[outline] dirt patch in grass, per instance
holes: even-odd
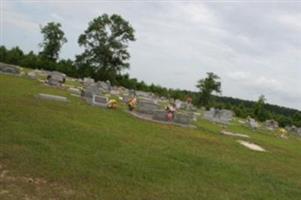
[[[42,178],[23,176],[19,176],[15,175],[2,164],[0,162],[0,199],[3,200],[22,199],[26,200],[45,199],[75,199],[75,191],[65,186],[65,185],[53,182],[49,182]]]

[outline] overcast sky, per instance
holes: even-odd
[[[167,87],[194,90],[197,80],[206,76],[206,72],[213,72],[221,76],[223,95],[253,100],[257,99],[260,94],[264,94],[270,103],[301,109],[301,2],[292,2],[288,3],[273,1],[228,1],[221,2],[215,1],[117,1],[113,2],[105,1],[77,1],[73,0],[41,1],[27,1],[1,0],[1,31],[0,44],[10,48],[17,45],[26,51],[32,50],[39,52],[38,44],[42,38],[40,32],[39,25],[44,25],[50,21],[60,22],[68,40],[61,52],[61,57],[74,59],[74,55],[81,53],[82,49],[78,47],[77,38],[87,27],[89,21],[103,13],[114,14],[119,14],[131,23],[135,30],[137,40],[130,44],[131,64],[129,74],[148,83],[154,83]]]

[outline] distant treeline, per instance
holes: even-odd
[[[123,86],[129,89],[141,90],[142,91],[152,92],[160,96],[164,96],[170,98],[185,100],[189,96],[193,98],[193,102],[197,107],[200,97],[200,93],[186,90],[170,89],[158,85],[152,84],[149,85],[142,81],[138,81],[136,78],[132,78],[127,74],[114,74],[114,78],[111,78],[109,73],[105,76],[94,73],[91,67],[79,65],[75,62],[69,59],[61,59],[57,61],[52,61],[36,54],[32,51],[25,53],[18,47],[8,49],[4,46],[0,46],[0,62],[17,65],[28,68],[37,69],[41,69],[53,71],[54,70],[62,72],[71,77],[77,78],[90,77],[94,78],[96,81],[101,80],[101,81],[110,80],[114,86],[115,85]],[[294,125],[301,127],[301,112],[297,110],[270,104],[264,104],[264,114],[257,120],[262,121],[269,119],[273,119],[279,122],[281,126]],[[211,107],[224,108],[233,110],[238,117],[246,118],[248,116],[255,117],[254,113],[254,109],[256,105],[256,102],[229,97],[214,96],[213,101],[209,103]]]

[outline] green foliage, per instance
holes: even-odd
[[[15,47],[13,48],[3,55],[5,55],[5,60],[9,63],[17,65],[20,64],[20,61],[24,55],[23,51],[18,47]],[[4,48],[3,51],[5,51]]]
[[[209,104],[212,97],[212,92],[221,93],[221,82],[219,81],[220,77],[215,74],[211,72],[209,72],[208,74],[207,72],[207,77],[198,81],[198,83],[196,87],[200,90],[200,104],[207,107]]]
[[[110,16],[106,14],[102,15],[92,20],[89,24],[88,28],[79,37],[78,42],[80,46],[85,48],[84,52],[80,55],[77,56],[77,62],[80,68],[91,68],[92,74],[94,78],[102,80],[109,80],[113,83],[116,83],[116,77],[121,71],[121,70],[129,68],[129,64],[128,62],[130,55],[128,51],[127,52],[128,43],[135,40],[134,30],[128,21],[124,20],[121,16],[114,14]]]
[[[267,114],[264,108],[265,103],[266,99],[264,95],[261,95],[255,105],[254,110],[254,115],[257,120],[262,121],[266,120],[267,118]]]
[[[49,22],[48,24],[43,27],[41,27],[41,32],[43,35],[43,41],[44,42],[40,43],[40,47],[42,47],[42,51],[40,53],[41,57],[42,57],[50,61],[55,62],[59,58],[59,54],[60,50],[63,45],[63,44],[67,42],[67,40],[64,36],[64,33],[61,29],[61,23]]]

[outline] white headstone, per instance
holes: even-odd
[[[68,102],[68,99],[66,97],[54,95],[41,93],[37,95],[38,98],[47,100],[51,100],[63,102]]]

